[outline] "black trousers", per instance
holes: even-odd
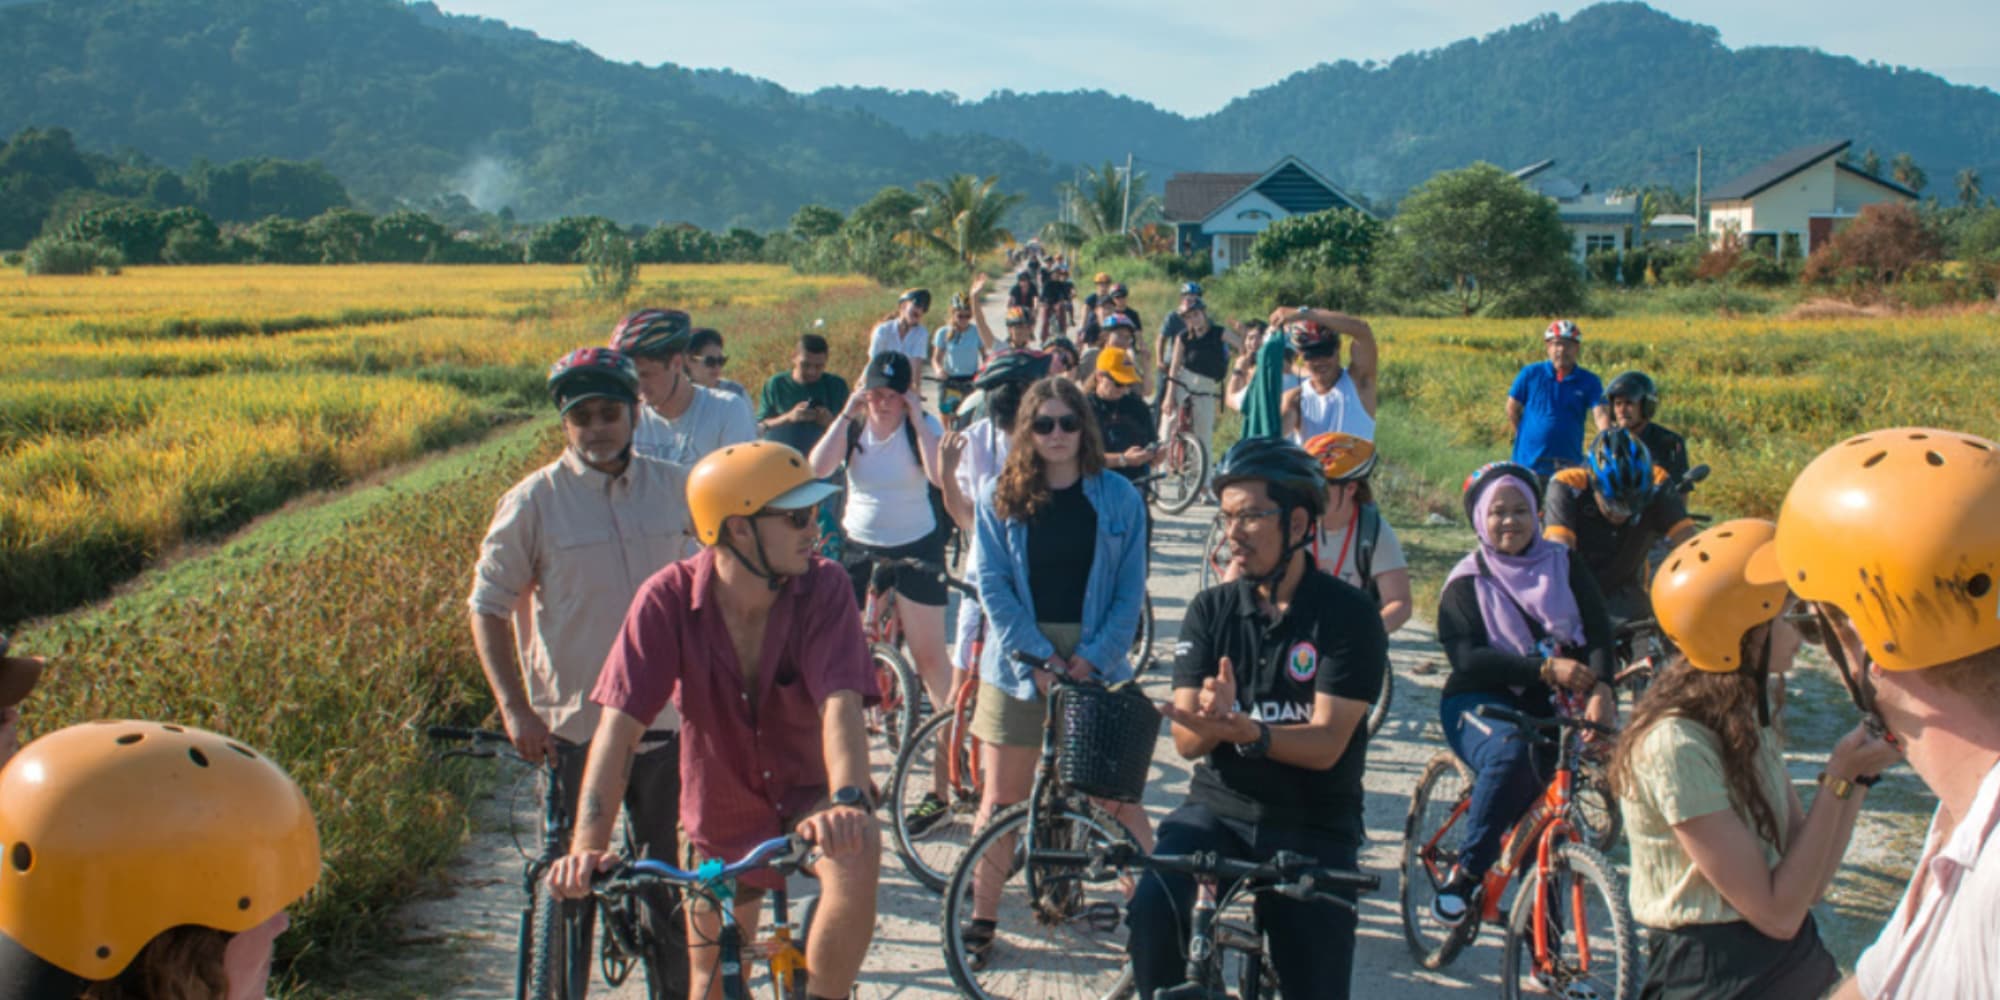
[[[1838,966],[1821,941],[1811,915],[1789,942],[1768,937],[1746,922],[1692,926],[1670,930],[1648,929],[1646,953],[1646,978],[1641,990],[1641,1000],[1810,1000],[1823,996],[1840,981]]]
[[[678,865],[681,859],[677,855],[680,793],[679,742],[678,734],[661,746],[635,754],[623,802],[626,814],[628,850],[636,856]],[[649,894],[646,915],[649,936],[661,946],[653,956],[654,968],[664,974],[669,995],[684,995],[688,989],[688,960],[686,924],[680,917],[674,896],[663,889]],[[564,796],[571,825],[565,836],[573,832],[589,746],[558,741],[557,793]]]

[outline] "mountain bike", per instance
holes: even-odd
[[[1432,899],[1451,877],[1460,852],[1448,844],[1470,804],[1473,775],[1449,750],[1431,759],[1413,795],[1405,825],[1399,902],[1406,942],[1413,956],[1427,969],[1448,966],[1477,935],[1482,923],[1505,923],[1501,993],[1508,998],[1544,991],[1557,997],[1629,1000],[1637,997],[1644,972],[1637,953],[1637,937],[1623,885],[1610,862],[1583,838],[1572,797],[1582,752],[1582,731],[1613,732],[1584,719],[1561,715],[1537,719],[1496,705],[1478,707],[1476,715],[1514,724],[1525,738],[1558,744],[1556,774],[1541,797],[1507,834],[1498,860],[1475,889],[1466,918],[1455,928],[1440,922],[1432,913]],[[1502,898],[1516,875],[1532,860],[1533,868],[1516,891],[1509,911],[1501,908]]]
[[[881,696],[880,702],[863,713],[871,736],[880,736],[891,753],[899,752],[918,725],[928,701],[920,677],[902,651],[903,638],[896,606],[898,600],[894,586],[880,586],[871,578],[863,610],[864,633]],[[973,592],[961,581],[954,580],[941,566],[914,558],[875,558],[875,567],[934,574],[951,586],[968,594]]]
[[[1120,843],[1139,850],[1133,834],[1096,800],[1137,801],[1144,787],[1159,729],[1158,712],[1142,694],[1073,681],[1059,671],[1049,671],[1055,679],[1037,772],[1029,799],[998,811],[973,840],[945,887],[942,910],[943,949],[947,968],[958,988],[969,997],[1111,996],[1126,965],[1121,933],[1125,892],[1090,879],[1079,853]],[[990,900],[997,896],[996,923],[991,936],[969,934],[981,884]],[[1048,666],[1016,653],[1015,660],[1048,671]]]
[[[538,766],[543,802],[540,852],[532,857],[522,850],[525,861],[522,884],[527,899],[518,922],[515,997],[519,1000],[583,1000],[589,989],[594,917],[591,907],[579,901],[559,900],[552,895],[544,876],[551,865],[568,854],[571,820],[564,797],[556,793],[560,765],[558,754],[550,753]],[[437,744],[463,744],[440,752],[440,758],[509,759],[524,764],[505,733],[432,725],[425,730],[427,739]],[[685,996],[686,984],[673,970],[648,967],[648,997],[657,1000]],[[675,735],[668,731],[650,731],[644,734],[644,742],[659,742]],[[628,852],[632,850],[630,829],[626,830]]]
[[[1199,440],[1193,429],[1192,398],[1198,395],[1220,398],[1219,393],[1205,393],[1192,389],[1182,380],[1162,374],[1164,381],[1180,388],[1185,394],[1176,406],[1172,425],[1162,437],[1162,452],[1154,467],[1162,474],[1151,493],[1151,502],[1162,513],[1172,515],[1183,513],[1198,500],[1206,487],[1210,461],[1206,442]]]

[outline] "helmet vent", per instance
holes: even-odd
[[[129,733],[117,737],[115,741],[117,744],[127,746],[135,744],[141,741],[145,737],[140,733]]]
[[[256,754],[243,745],[231,741],[226,744],[229,749],[247,758],[256,759]]]
[[[9,852],[9,860],[13,868],[18,872],[28,872],[32,867],[34,858],[32,848],[25,842],[17,842]]]
[[[1682,560],[1676,559],[1668,571],[1672,572],[1678,572],[1681,566]]]
[[[1888,453],[1884,450],[1873,455],[1862,463],[1864,468],[1873,468],[1887,457]]]
[[[1710,561],[1710,556],[1706,551],[1697,553],[1699,560],[1705,563]]]
[[[96,954],[99,959],[108,959],[112,953],[112,949],[108,946],[101,946],[96,950]]]
[[[1970,439],[1961,439],[1961,443],[1980,451],[1990,451],[1989,446],[1982,442]]]
[[[177,725],[167,724],[163,724],[161,728],[167,732],[178,733],[182,733],[185,731],[183,727]]]
[[[250,909],[251,905],[251,900],[248,896],[239,898],[237,905],[238,909],[242,911],[246,911]]]
[[[1850,440],[1846,442],[1846,446],[1850,447],[1866,443],[1872,439],[1868,436],[1862,436]]]
[[[209,766],[208,758],[197,748],[190,747],[188,751],[188,755],[190,759],[196,766],[204,768]]]
[[[1912,433],[1909,437],[1910,440],[1927,440],[1929,436],[1928,434],[1920,433]]]
[[[1984,597],[1991,589],[1991,579],[1987,574],[1981,573],[1973,576],[1967,581],[1966,590],[1969,595],[1974,598]]]
[[[1717,537],[1720,538],[1728,538],[1733,537],[1733,531],[1726,530],[1719,533]]]
[[[1939,467],[1945,465],[1945,459],[1943,455],[1936,451],[1927,451],[1925,457],[1928,464],[1934,467]]]

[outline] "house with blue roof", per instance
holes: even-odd
[[[1263,173],[1178,173],[1166,180],[1164,215],[1175,231],[1175,251],[1180,254],[1209,249],[1214,272],[1220,273],[1247,259],[1254,239],[1276,220],[1344,206],[1372,215],[1356,200],[1295,156],[1287,155]]]

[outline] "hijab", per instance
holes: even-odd
[[[1487,527],[1488,517],[1503,489],[1514,489],[1527,499],[1531,518],[1540,518],[1534,485],[1515,470],[1501,469],[1472,484],[1478,492],[1470,506],[1471,523],[1479,539],[1479,548],[1456,564],[1446,583],[1465,577],[1473,578],[1480,611],[1492,646],[1523,656],[1547,655],[1539,647],[1536,631],[1567,647],[1580,648],[1585,643],[1580,612],[1569,583],[1569,548],[1536,534],[1526,549],[1515,555],[1499,550]]]

